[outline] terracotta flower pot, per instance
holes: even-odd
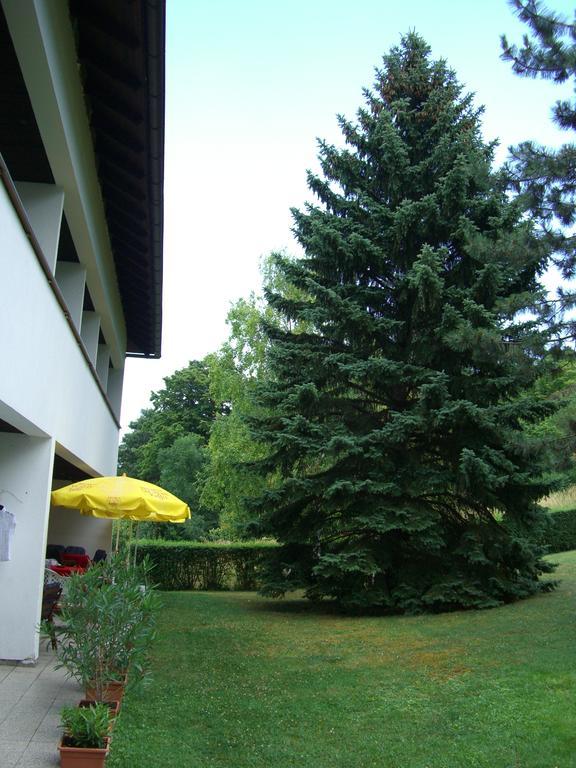
[[[102,701],[107,702],[121,702],[123,697],[127,680],[126,676],[123,681],[115,682],[110,683],[104,687],[102,695]],[[96,691],[94,686],[89,683],[86,686],[86,700],[92,701],[96,700]]]
[[[61,768],[104,768],[107,755],[109,751],[109,739],[107,736],[105,747],[100,749],[96,748],[84,748],[68,746],[66,743],[66,737],[63,737],[59,747]]]

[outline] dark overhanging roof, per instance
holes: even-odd
[[[77,47],[92,130],[100,180],[127,327],[128,355],[159,357],[161,352],[164,143],[165,75],[165,0],[70,0],[70,9],[77,37]]]
[[[165,0],[70,0],[70,12],[77,39],[77,48],[112,248],[127,328],[128,355],[159,357],[161,349],[164,143]],[[0,151],[13,178],[18,181],[55,183],[52,175],[3,12],[0,8]],[[73,245],[64,253],[70,235],[64,220],[59,258],[74,259]]]
[[[36,122],[30,101],[3,11],[0,5],[0,81],[0,152],[13,178],[17,181],[24,181],[53,184],[54,180]]]

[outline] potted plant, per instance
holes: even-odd
[[[60,761],[62,768],[103,768],[109,750],[110,708],[100,702],[88,707],[68,707],[63,709],[61,713],[61,724],[64,731],[59,749],[60,753]]]
[[[87,697],[97,699],[114,699],[122,696],[126,686],[134,687],[148,675],[148,648],[155,635],[154,617],[157,604],[157,596],[155,590],[142,586],[147,582],[150,568],[146,563],[126,566],[121,559],[106,563],[105,570],[107,576],[105,590],[112,598],[106,617],[112,631],[113,640],[108,643],[105,650],[114,679],[107,684],[103,698],[98,695],[97,680],[91,681],[87,689]]]
[[[98,704],[102,704],[108,707],[109,709],[111,721],[111,731],[116,718],[119,713],[120,707],[120,702],[118,701],[105,700],[100,702],[98,702],[92,699],[83,699],[79,702],[78,706],[82,708],[92,707]]]
[[[155,597],[154,590],[141,590],[142,569],[127,568],[121,561],[107,562],[92,567],[85,574],[69,576],[66,594],[60,605],[60,623],[55,629],[57,636],[57,667],[63,667],[85,687],[87,699],[99,701],[121,701],[129,666],[131,683],[146,674],[146,651],[154,632],[153,620]]]
[[[60,624],[54,629],[58,640],[56,652],[58,668],[64,667],[84,688],[92,686],[95,700],[103,700],[107,698],[107,686],[122,679],[117,669],[117,625],[120,620],[118,613],[124,609],[117,597],[115,588],[105,580],[103,570],[94,566],[84,574],[69,576],[66,594],[60,605]]]

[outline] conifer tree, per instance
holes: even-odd
[[[576,222],[576,148],[573,143],[566,143],[557,149],[542,146],[530,140],[512,148],[510,159],[505,169],[510,187],[521,195],[528,210],[542,224],[545,236],[555,253],[555,259],[566,278],[576,275],[576,237],[573,232],[573,226]],[[546,9],[539,0],[511,0],[510,4],[520,20],[526,24],[530,34],[524,35],[521,46],[511,44],[504,35],[501,40],[504,59],[512,62],[514,72],[523,77],[548,79],[558,84],[569,83],[576,87],[576,25],[560,15]],[[553,122],[562,130],[573,132],[576,128],[576,100],[562,99],[557,101],[552,111]],[[565,296],[567,307],[576,300],[575,296]]]
[[[310,599],[330,598],[348,610],[419,611],[492,606],[532,594],[543,587],[538,574],[550,570],[531,541],[531,532],[542,523],[544,514],[536,503],[549,489],[540,457],[524,439],[521,426],[543,416],[549,405],[533,397],[516,397],[536,375],[547,338],[534,315],[518,314],[542,298],[537,279],[548,256],[529,224],[498,187],[491,170],[493,146],[484,144],[480,134],[480,114],[444,61],[432,61],[429,47],[413,32],[386,56],[355,122],[338,117],[346,146],[342,149],[319,141],[320,175],[308,173],[308,184],[318,203],[293,212],[295,234],[305,253],[298,261],[278,260],[278,267],[293,290],[267,293],[268,302],[287,322],[269,326],[268,375],[260,390],[261,416],[252,420],[253,435],[267,448],[267,457],[257,465],[270,484],[257,500],[263,531],[281,543],[263,591],[274,596],[301,587]]]

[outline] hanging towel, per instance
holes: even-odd
[[[11,560],[12,552],[12,544],[16,523],[14,515],[1,505],[0,506],[0,561],[7,561]]]

